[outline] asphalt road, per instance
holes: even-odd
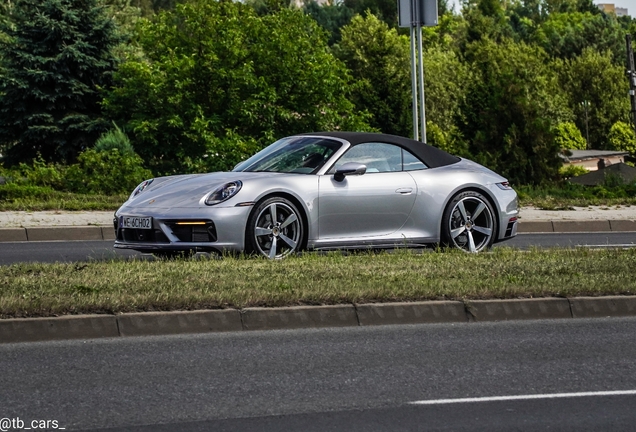
[[[114,250],[112,241],[56,241],[54,242],[12,242],[0,243],[0,265],[7,265],[22,262],[40,262],[44,263],[61,262],[72,262],[92,260],[127,259],[133,257],[140,259],[154,259],[151,255],[125,250]],[[602,233],[564,233],[542,234],[520,234],[511,240],[497,244],[495,247],[514,247],[522,249],[527,249],[531,247],[574,247],[581,246],[604,247],[636,247],[636,232],[604,232]]]
[[[539,321],[370,327],[131,338],[0,345],[0,418],[32,420],[54,420],[67,430],[166,431],[413,431],[441,430],[464,431],[633,431],[636,420],[636,318]],[[536,399],[469,401],[445,404],[440,399],[475,398],[542,394]],[[413,405],[417,401],[434,401],[429,405]],[[611,395],[594,393],[604,391],[623,392]],[[564,397],[546,398],[559,393]]]

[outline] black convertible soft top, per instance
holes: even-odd
[[[360,132],[322,132],[302,134],[317,136],[332,137],[346,140],[353,146],[364,143],[375,142],[392,144],[400,146],[409,151],[419,158],[430,168],[434,168],[453,164],[459,162],[459,158],[437,148],[415,140],[398,136],[385,134]]]

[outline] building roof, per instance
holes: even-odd
[[[623,151],[597,150],[568,150],[569,155],[565,155],[561,154],[561,157],[567,161],[578,161],[590,159],[596,159],[606,157],[626,156],[629,155],[629,152]]]

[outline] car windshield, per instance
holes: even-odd
[[[236,166],[232,171],[239,172],[268,172],[313,174],[317,172],[334,153],[343,145],[339,142],[329,139],[313,137],[292,137],[282,139],[272,144],[245,161]]]

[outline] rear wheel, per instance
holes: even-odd
[[[247,236],[247,244],[249,251],[262,255],[270,259],[280,259],[290,254],[301,250],[303,241],[304,229],[302,218],[300,212],[292,202],[282,197],[272,197],[258,204],[250,216],[246,232]]]
[[[446,245],[474,253],[490,248],[494,242],[496,230],[496,222],[493,209],[486,197],[476,191],[466,191],[455,196],[448,205],[443,215],[442,224],[442,242]]]

